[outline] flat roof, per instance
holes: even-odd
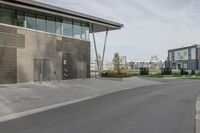
[[[91,27],[93,25],[94,29],[94,32],[97,32],[106,31],[107,27],[109,31],[110,30],[116,30],[121,29],[124,25],[120,23],[119,23],[104,19],[89,15],[74,11],[66,9],[48,4],[41,2],[40,2],[33,0],[14,0],[10,1],[6,0],[0,0],[0,3],[5,4],[12,6],[17,6],[15,7],[23,8],[29,10],[38,11],[36,12],[41,12],[58,16],[63,17],[71,18],[73,19],[80,20],[85,22],[89,22]],[[91,29],[93,28],[89,28]]]

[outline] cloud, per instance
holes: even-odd
[[[166,59],[167,55],[167,50],[185,45],[192,45],[200,42],[199,36],[200,32],[200,7],[199,9],[200,3],[196,0],[131,0],[89,0],[78,0],[74,1],[68,0],[40,0],[42,1],[66,8],[99,17],[123,23],[125,26],[122,30],[118,31],[114,31],[109,33],[107,52],[105,58],[111,59],[115,51],[123,55],[126,55],[129,59],[140,60],[149,60],[151,55],[158,55],[160,59]],[[101,52],[103,45],[103,33],[97,35],[98,40],[98,48]],[[94,58],[94,51],[92,46],[92,55]]]

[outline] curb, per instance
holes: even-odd
[[[196,123],[195,128],[195,133],[200,133],[200,95],[198,96],[197,97],[196,106],[196,110],[195,123]]]
[[[4,122],[14,119],[18,118],[23,117],[34,114],[46,111],[57,108],[61,107],[75,103],[76,103],[88,100],[93,98],[95,97],[86,97],[84,98],[83,98],[71,101],[60,103],[52,105],[42,107],[31,110],[26,111],[18,113],[15,113],[13,114],[0,117],[0,123],[3,122]]]

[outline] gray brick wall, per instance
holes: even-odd
[[[17,61],[16,56],[17,52],[16,54],[16,48],[0,47],[0,84],[4,84],[15,83],[17,82]]]
[[[6,83],[23,82],[34,82],[34,59],[47,59],[51,61],[50,68],[50,80],[63,80],[63,53],[67,53],[67,57],[69,72],[70,70],[70,75],[69,79],[79,78],[79,75],[83,75],[81,70],[79,73],[79,68],[78,64],[84,64],[86,75],[85,79],[90,77],[90,42],[88,41],[81,40],[65,37],[55,35],[51,35],[46,33],[38,32],[31,30],[29,30],[0,25],[0,32],[4,32],[23,35],[26,37],[24,39],[25,43],[24,47],[16,48],[12,48],[4,47],[4,51],[8,51],[5,53],[0,50],[0,54],[8,56],[8,58],[4,59],[2,58],[0,62],[2,65],[0,66],[1,72],[0,74],[2,78],[1,82],[4,83],[6,79],[11,79]],[[13,67],[7,70],[3,69],[8,64]]]

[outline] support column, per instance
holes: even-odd
[[[108,32],[108,28],[106,29],[106,33],[105,37],[103,50],[101,64],[99,63],[98,54],[96,42],[95,34],[94,33],[94,28],[92,24],[92,30],[94,45],[95,50],[97,65],[97,67],[99,74],[100,75],[103,69],[104,58],[106,49],[107,40]]]
[[[104,45],[102,57],[102,61],[101,64],[102,62],[100,70],[102,73],[103,69],[103,66],[105,53],[107,41],[108,31],[108,27],[106,30],[105,40],[104,41]]]
[[[92,31],[94,44],[95,51],[97,64],[97,68],[100,75],[99,61],[98,58],[98,54],[97,49],[95,36],[94,32],[94,28],[92,24]]]

